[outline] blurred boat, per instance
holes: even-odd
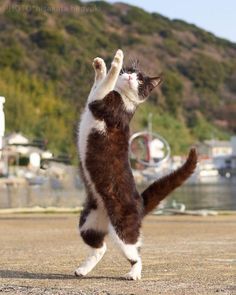
[[[212,184],[220,182],[223,180],[219,173],[218,169],[216,167],[211,159],[210,159],[203,161],[199,162],[199,163],[193,175],[188,179],[186,183],[189,184]]]

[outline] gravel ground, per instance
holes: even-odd
[[[141,281],[126,281],[121,278],[129,269],[129,264],[120,254],[113,242],[108,241],[108,250],[103,259],[89,276],[81,279],[76,278],[73,274],[74,270],[89,251],[78,236],[77,229],[77,216],[72,214],[64,215],[53,214],[41,215],[25,215],[7,215],[0,216],[0,294],[7,294],[87,294],[124,294],[128,295],[135,294],[141,295],[148,294],[236,294],[236,215],[204,217],[182,216],[150,216],[145,220],[143,228],[144,245],[142,250],[143,264],[143,276]]]

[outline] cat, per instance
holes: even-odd
[[[85,243],[91,247],[93,253],[75,271],[75,276],[86,276],[102,258],[106,250],[105,236],[109,233],[116,242],[131,265],[131,271],[125,275],[126,279],[134,280],[141,279],[142,262],[140,254],[141,240],[141,225],[143,218],[157,206],[159,202],[177,187],[181,185],[193,172],[197,163],[196,151],[191,149],[185,164],[174,172],[154,182],[140,195],[136,188],[129,161],[129,124],[138,106],[146,100],[152,90],[161,83],[161,77],[148,77],[141,72],[131,68],[123,70],[123,51],[117,50],[108,74],[104,60],[98,57],[94,59],[93,64],[95,72],[95,81],[88,98],[84,113],[82,115],[79,127],[78,145],[81,175],[85,186],[87,198],[85,205],[80,217],[79,226],[80,234]]]

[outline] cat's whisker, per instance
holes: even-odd
[[[141,71],[140,70],[140,62],[138,58],[136,58],[135,63],[135,67],[137,72]]]

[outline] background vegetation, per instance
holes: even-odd
[[[109,65],[112,57],[117,48],[124,49],[127,65],[132,58],[138,58],[144,70],[151,75],[163,73],[165,80],[161,88],[152,94],[148,102],[140,107],[132,124],[132,132],[146,128],[148,112],[152,112],[154,130],[158,132],[170,142],[174,153],[184,153],[191,143],[213,137],[226,138],[236,130],[235,110],[236,106],[236,45],[213,35],[194,26],[179,20],[172,21],[156,13],[150,14],[141,9],[124,4],[111,5],[104,2],[95,2],[86,4],[71,0],[33,1],[28,0],[14,1],[1,0],[0,8],[0,94],[7,97],[6,110],[7,132],[20,131],[33,138],[44,138],[55,153],[69,153],[74,159],[76,154],[75,140],[77,122],[93,81],[93,73],[91,62],[95,56],[102,56]]]

